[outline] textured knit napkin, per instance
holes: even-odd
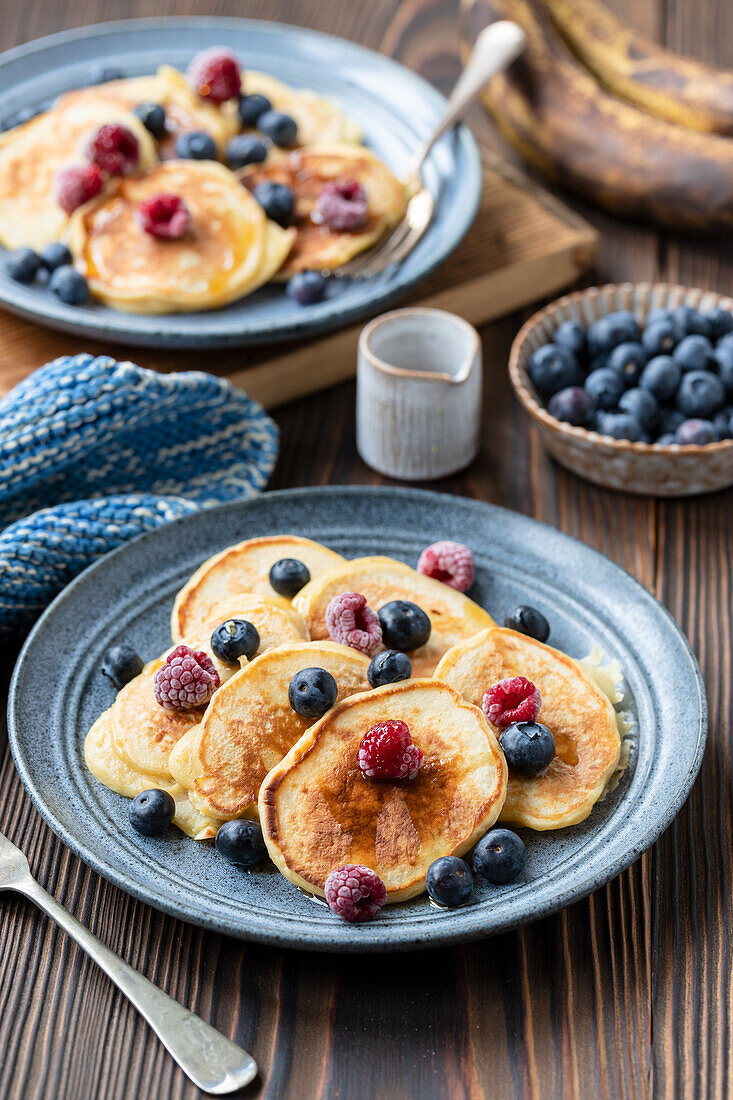
[[[263,489],[275,464],[278,447],[278,429],[260,406],[225,380],[200,372],[161,374],[109,358],[84,354],[55,360],[31,374],[0,401],[0,640],[25,631],[50,600],[80,571],[105,552],[138,535],[188,513],[229,500],[250,498]]]

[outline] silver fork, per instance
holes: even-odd
[[[415,152],[408,168],[406,185],[414,191],[403,218],[388,237],[369,251],[334,269],[333,275],[360,278],[372,276],[404,259],[412,250],[428,228],[434,212],[435,199],[423,181],[422,170],[425,161],[436,141],[448,130],[461,121],[487,81],[508,66],[523,50],[525,43],[524,31],[512,21],[498,21],[485,28],[478,36],[469,60],[450,97],[443,117],[436,128]]]
[[[257,1065],[251,1056],[208,1024],[175,1001],[122,960],[92,935],[90,931],[66,911],[32,877],[26,856],[2,834],[0,834],[0,890],[13,890],[26,896],[56,921],[105,972],[146,1020],[176,1062],[198,1088],[219,1096],[241,1089],[257,1076]]]

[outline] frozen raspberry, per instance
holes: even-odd
[[[318,195],[311,219],[317,224],[324,224],[333,230],[339,232],[355,231],[364,228],[367,218],[367,195],[361,184],[353,180],[343,180],[327,182]]]
[[[525,677],[517,676],[499,680],[485,693],[482,703],[482,708],[487,717],[495,726],[503,728],[518,722],[534,722],[538,717],[541,707],[541,695],[536,686]]]
[[[325,886],[325,895],[329,906],[334,914],[351,923],[359,923],[375,918],[386,901],[386,887],[374,871],[364,865],[346,865],[329,873]]]
[[[382,643],[382,631],[377,614],[367,605],[365,597],[359,593],[345,592],[331,600],[326,610],[325,621],[330,637],[335,641],[351,647],[369,656],[373,655]]]
[[[357,756],[358,765],[361,771],[367,778],[376,779],[411,780],[416,777],[424,758],[422,750],[412,743],[410,731],[406,723],[400,720],[388,720],[372,726],[362,739]]]
[[[459,591],[466,592],[474,582],[474,564],[471,550],[463,544],[448,540],[443,540],[430,545],[421,553],[417,567],[418,572],[442,582]]]
[[[70,214],[76,209],[100,193],[104,183],[104,174],[96,164],[75,165],[60,170],[55,177],[55,191],[57,202],[66,213]]]
[[[137,166],[139,158],[139,148],[136,136],[124,126],[118,123],[110,123],[100,127],[89,142],[86,148],[87,158],[111,176],[121,176],[133,171]]]
[[[155,672],[153,683],[156,700],[164,708],[172,710],[191,710],[205,705],[219,686],[220,679],[216,668],[206,652],[194,650],[185,644],[180,644],[167,657],[164,664]]]
[[[135,212],[136,221],[144,231],[156,237],[169,240],[179,239],[187,232],[191,219],[189,207],[181,197],[173,194],[159,193],[139,204]]]
[[[239,96],[241,87],[241,77],[238,59],[230,50],[222,47],[211,47],[196,55],[189,66],[187,76],[189,84],[196,93],[216,103],[221,103]]]

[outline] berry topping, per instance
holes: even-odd
[[[128,815],[131,825],[140,833],[147,836],[153,836],[162,833],[174,818],[176,806],[173,797],[166,791],[159,789],[150,789],[140,793],[133,799],[128,808]]]
[[[238,104],[238,112],[241,123],[243,127],[254,127],[257,123],[261,115],[273,108],[269,99],[262,94],[241,95]]]
[[[267,148],[264,143],[254,136],[244,134],[240,134],[231,139],[227,145],[226,154],[227,163],[232,170],[236,170],[250,164],[263,162],[267,156]]]
[[[522,872],[526,864],[527,854],[525,844],[515,832],[502,828],[495,828],[488,833],[477,843],[473,856],[474,870],[479,877],[493,884],[502,885],[515,881]]]
[[[217,852],[231,863],[243,867],[252,867],[259,863],[265,858],[267,853],[259,823],[242,818],[225,822],[220,826],[216,834],[215,845]]]
[[[367,605],[365,596],[352,592],[344,592],[331,600],[326,610],[325,621],[330,637],[335,641],[351,647],[370,656],[382,645],[383,633],[378,615]]]
[[[283,112],[275,110],[266,110],[259,115],[257,125],[258,129],[276,145],[285,148],[293,146],[297,142],[298,129],[297,124],[293,118]]]
[[[46,270],[50,272],[61,266],[71,265],[73,258],[71,253],[67,246],[60,242],[51,242],[43,248],[40,254],[41,262]]]
[[[554,738],[550,730],[545,726],[535,721],[524,721],[509,725],[501,734],[499,740],[510,770],[525,776],[536,776],[544,772],[553,760],[556,750]]]
[[[312,214],[312,220],[317,224],[324,224],[336,232],[356,231],[365,228],[368,204],[366,192],[360,183],[354,180],[337,180],[326,183],[318,195]]]
[[[177,156],[182,159],[203,160],[215,160],[217,156],[216,145],[213,138],[205,131],[190,131],[182,134],[177,138],[175,148]]]
[[[153,682],[154,691],[157,702],[166,709],[177,710],[188,710],[204,706],[210,699],[220,683],[219,675],[212,661],[204,651],[196,651],[184,644],[180,644],[169,653],[163,665],[155,671]]]
[[[315,304],[324,298],[328,282],[327,278],[319,272],[314,270],[305,270],[296,273],[292,276],[287,285],[287,295],[302,305]]]
[[[458,591],[466,592],[474,582],[474,564],[471,550],[463,544],[448,540],[443,540],[434,543],[423,550],[418,561],[417,570],[422,574],[442,582]]]
[[[260,645],[260,636],[255,626],[249,621],[237,619],[230,619],[218,625],[211,635],[211,648],[215,656],[225,664],[236,665],[241,657],[245,657],[249,661],[254,657]]]
[[[143,125],[154,138],[159,139],[163,138],[166,134],[166,115],[164,107],[159,104],[151,102],[144,102],[134,108],[133,113],[142,123]]]
[[[108,123],[98,129],[86,147],[86,154],[89,160],[111,176],[122,176],[136,169],[139,158],[139,148],[137,139],[131,131],[119,123]]]
[[[86,302],[89,296],[89,288],[86,278],[79,272],[69,265],[63,265],[55,270],[52,274],[49,282],[50,290],[66,304],[77,306]]]
[[[310,581],[311,577],[308,567],[301,560],[290,558],[283,558],[274,563],[269,572],[269,583],[275,592],[287,599],[291,599]]]
[[[371,661],[367,671],[367,677],[371,687],[375,688],[411,678],[412,672],[412,663],[406,654],[398,650],[388,649],[376,655]]]
[[[446,856],[435,860],[428,869],[426,880],[427,891],[430,897],[438,906],[453,908],[465,904],[473,894],[474,884],[472,872],[464,860],[453,856]]]
[[[294,193],[291,188],[284,184],[267,181],[254,186],[253,194],[255,198],[263,208],[268,218],[282,225],[287,224],[292,217],[295,205]]]
[[[55,180],[55,190],[57,202],[66,213],[70,214],[77,208],[98,195],[102,189],[104,182],[104,176],[100,168],[95,164],[75,165],[60,170],[57,174]]]
[[[101,671],[113,684],[119,690],[141,672],[143,668],[143,662],[136,650],[128,644],[122,643],[108,648],[103,656],[101,664]]]
[[[189,229],[191,218],[189,207],[181,197],[174,194],[160,193],[149,198],[139,204],[135,211],[135,218],[142,230],[155,237],[167,240],[177,240],[184,236]]]
[[[334,914],[351,923],[360,923],[375,918],[386,901],[387,892],[384,884],[374,871],[364,865],[346,865],[329,873],[325,886],[325,894],[328,905]]]
[[[363,775],[371,779],[412,780],[416,777],[424,758],[422,750],[412,743],[410,731],[406,723],[400,720],[388,720],[372,726],[361,740],[357,756],[358,765]]]
[[[239,62],[235,54],[223,47],[211,47],[201,52],[194,57],[187,71],[187,78],[190,86],[197,94],[218,104],[239,96],[241,87],[241,79]]]
[[[544,643],[548,639],[550,632],[550,625],[544,615],[536,609],[527,605],[518,605],[505,619],[504,627],[517,631]]]
[[[9,277],[17,282],[28,284],[34,280],[41,266],[41,260],[37,253],[30,247],[23,247],[10,252],[5,259],[5,268]]]
[[[532,722],[536,720],[541,708],[541,695],[536,686],[525,677],[517,676],[503,679],[494,684],[483,696],[482,708],[487,717],[495,726],[503,728],[517,722]]]
[[[410,651],[418,648],[427,643],[431,632],[431,621],[423,610],[410,601],[396,600],[383,605],[379,612],[379,623],[381,627],[382,639],[386,647],[403,651]]]
[[[301,670],[292,677],[288,690],[288,697],[292,709],[302,717],[316,719],[322,717],[336,702],[338,691],[337,682],[329,671],[318,667],[309,667]]]

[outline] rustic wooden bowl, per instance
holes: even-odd
[[[521,329],[513,343],[510,356],[509,375],[518,399],[535,422],[546,449],[562,465],[595,483],[628,492],[658,496],[685,496],[722,489],[733,484],[733,439],[702,446],[666,446],[619,440],[561,422],[550,416],[533,387],[527,371],[530,357],[535,350],[552,339],[554,331],[566,320],[576,320],[586,325],[615,310],[629,310],[642,322],[651,309],[691,305],[704,311],[719,306],[733,311],[733,299],[702,289],[664,284],[634,284],[626,283],[586,289],[565,296],[534,314]]]

